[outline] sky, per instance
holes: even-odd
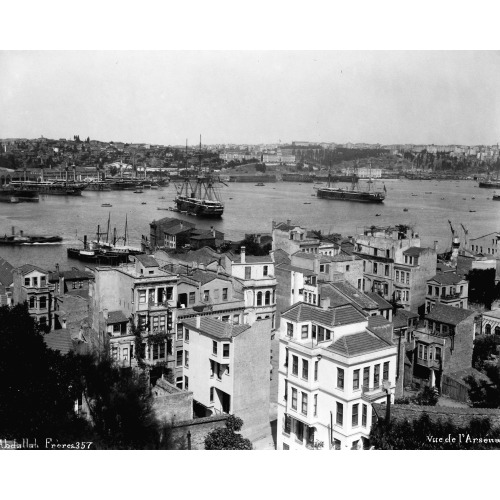
[[[79,134],[80,138],[172,145],[198,142],[201,133],[203,144],[239,143],[250,144],[299,141],[432,144],[496,144],[500,139],[500,52],[488,51],[309,51],[0,51],[0,138],[27,137],[69,138]]]

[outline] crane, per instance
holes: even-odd
[[[468,231],[465,226],[461,223],[461,225],[464,231],[464,241],[465,249],[467,249],[468,239]]]
[[[454,229],[450,220],[448,220],[448,222],[450,226],[452,234],[452,238],[453,237],[455,236],[455,232]]]

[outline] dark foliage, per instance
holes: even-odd
[[[386,425],[384,420],[380,419],[372,426],[370,434],[370,443],[375,449],[388,450],[439,450],[446,449],[450,450],[457,449],[500,449],[500,429],[493,428],[490,419],[472,419],[470,424],[463,428],[458,427],[450,421],[432,421],[427,413],[423,413],[418,419],[411,421],[391,421],[390,425]],[[492,443],[484,442],[485,438],[498,441]],[[446,440],[450,435],[451,439],[447,442]],[[455,442],[451,441],[454,437]]]
[[[473,367],[480,371],[483,371],[485,367],[485,362],[492,360],[493,356],[497,351],[497,346],[495,341],[495,337],[491,335],[485,335],[479,336],[474,340],[474,345],[472,359],[472,363]]]
[[[495,299],[500,298],[500,287],[495,285],[495,269],[471,269],[465,278],[469,281],[469,301],[473,303],[484,304],[487,308],[491,308],[491,304]]]
[[[471,402],[474,407],[483,408],[500,408],[500,367],[497,365],[492,365],[488,366],[485,366],[483,370],[490,380],[479,380],[472,376],[468,376],[464,380],[469,387],[468,395]]]
[[[205,440],[205,450],[252,450],[253,448],[250,440],[243,438],[240,434],[236,433],[243,427],[243,422],[240,418],[230,415],[226,422],[226,428],[215,429],[208,434]]]
[[[245,246],[245,252],[247,255],[260,256],[268,255],[272,248],[272,244],[268,243],[264,245],[259,245],[253,236],[249,236],[243,240],[240,247],[241,252],[241,246]]]

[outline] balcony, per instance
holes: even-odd
[[[362,398],[369,402],[372,402],[388,395],[384,388],[382,383],[377,385],[371,386],[363,385],[361,386],[362,390]]]
[[[416,363],[421,366],[428,367],[426,368],[437,370],[441,370],[442,368],[442,362],[440,358],[439,360],[433,359],[424,359],[416,357]]]

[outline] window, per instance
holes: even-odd
[[[139,303],[146,303],[146,290],[139,290]]]
[[[320,264],[320,273],[324,273],[325,271],[325,266],[324,264]]]
[[[184,352],[184,366],[187,368],[189,368],[189,353],[186,349]]]
[[[185,339],[184,337],[185,342],[189,342],[189,335],[190,333],[188,329],[186,327],[185,332]]]
[[[359,381],[360,375],[360,370],[358,369],[353,371],[353,389],[355,390],[359,389],[359,385],[360,379]]]
[[[36,287],[38,286],[38,279],[37,277],[33,277],[32,279],[33,283],[33,286]]]
[[[163,342],[161,343],[160,343],[158,347],[159,347],[159,358],[161,359],[165,359],[165,343]]]
[[[361,279],[358,279],[357,286],[358,289],[361,289],[362,281]]]
[[[223,346],[223,356],[224,358],[228,358],[230,354],[230,344],[228,343],[224,343]]]
[[[298,421],[296,421],[296,436],[297,440],[301,442],[303,441],[304,433],[304,425],[302,422]]]
[[[344,389],[344,370],[340,368],[338,368],[337,371],[337,388],[342,389]]]
[[[308,380],[308,361],[306,360],[302,360],[302,378],[306,380]]]
[[[268,266],[266,265],[267,266],[263,266],[263,274],[264,276],[268,276]]]
[[[196,299],[195,298],[195,292],[189,292],[189,303],[190,305],[194,304]]]
[[[337,425],[343,426],[343,404],[338,402],[336,404],[336,421]]]
[[[184,376],[184,389],[187,390],[189,389],[189,380],[187,376]]]
[[[349,272],[350,268],[350,265],[346,265],[346,272]]]
[[[290,434],[291,430],[292,419],[291,418],[288,414],[285,414],[284,419],[284,433],[289,434]]]
[[[30,284],[30,278],[28,277],[29,278],[25,278],[24,282],[25,286],[28,286],[29,288]]]
[[[233,324],[238,325],[240,320],[240,318],[238,314],[234,315],[233,316]]]
[[[294,355],[292,355],[292,374],[297,376],[298,374],[298,357]]]
[[[203,294],[203,299],[205,302],[209,301],[209,290],[204,290]]]
[[[256,299],[256,304],[257,306],[261,306],[262,304],[262,292],[259,291],[257,294]]]
[[[222,291],[222,299],[223,301],[227,301],[228,299],[228,288],[223,288]]]
[[[265,294],[265,305],[270,305],[271,301],[271,293],[270,291],[266,291]]]
[[[183,338],[183,329],[182,325],[178,325],[177,332],[177,340],[182,340]]]
[[[77,283],[78,282],[74,281],[72,283],[72,288],[75,289],[77,288]]]
[[[245,279],[251,279],[251,268],[252,267],[249,266],[245,267]]]
[[[47,306],[47,298],[45,296],[41,296],[39,300],[39,308],[41,309],[45,309]]]
[[[36,300],[34,296],[32,296],[31,298],[30,296],[29,304],[29,308],[35,308]]]
[[[440,361],[441,359],[442,352],[440,347],[435,347],[435,357],[436,361]]]
[[[306,393],[302,392],[302,405],[301,410],[302,414],[307,415],[308,407],[308,396]]]
[[[176,378],[176,387],[180,389],[182,389],[182,386],[183,380],[182,376]]]
[[[290,446],[288,444],[284,443],[283,444],[283,451],[290,450]]]
[[[308,333],[309,329],[308,325],[302,325],[301,330],[301,338],[303,339],[307,339],[308,337]]]
[[[214,402],[214,387],[210,387],[210,402]]]
[[[313,408],[314,414],[314,416],[317,416],[317,394],[315,394],[313,399],[314,403],[313,402],[314,406]]]
[[[287,334],[289,337],[293,337],[293,324],[291,323],[287,323]]]
[[[389,265],[385,265],[385,276],[389,276]]]
[[[367,388],[369,387],[370,373],[370,367],[365,367],[363,370],[363,385]]]
[[[314,370],[314,380],[317,381],[318,379],[318,375],[319,361],[315,361]]]
[[[212,360],[210,360],[210,378],[214,378],[213,377],[215,373],[215,367],[216,363]]]
[[[380,364],[374,366],[374,385],[375,389],[379,384],[380,374]]]
[[[389,380],[389,362],[384,362],[383,367],[383,380]]]
[[[362,406],[362,426],[365,427],[367,426],[367,406],[368,405],[364,404]]]
[[[176,353],[176,366],[182,366],[183,352],[182,350],[177,350]]]
[[[291,405],[292,409],[297,410],[297,389],[293,388],[292,389],[292,401]]]
[[[359,402],[358,404],[354,404],[352,407],[352,427],[357,427],[359,424]]]
[[[214,355],[217,355],[218,347],[218,345],[216,341],[213,341],[212,343],[213,347],[212,351]]]
[[[406,273],[406,284],[409,284],[410,282],[410,273]]]
[[[418,357],[419,359],[423,359],[423,346],[422,344],[418,344]]]
[[[373,263],[373,273],[376,274],[377,274],[378,270],[378,266],[377,263]]]

